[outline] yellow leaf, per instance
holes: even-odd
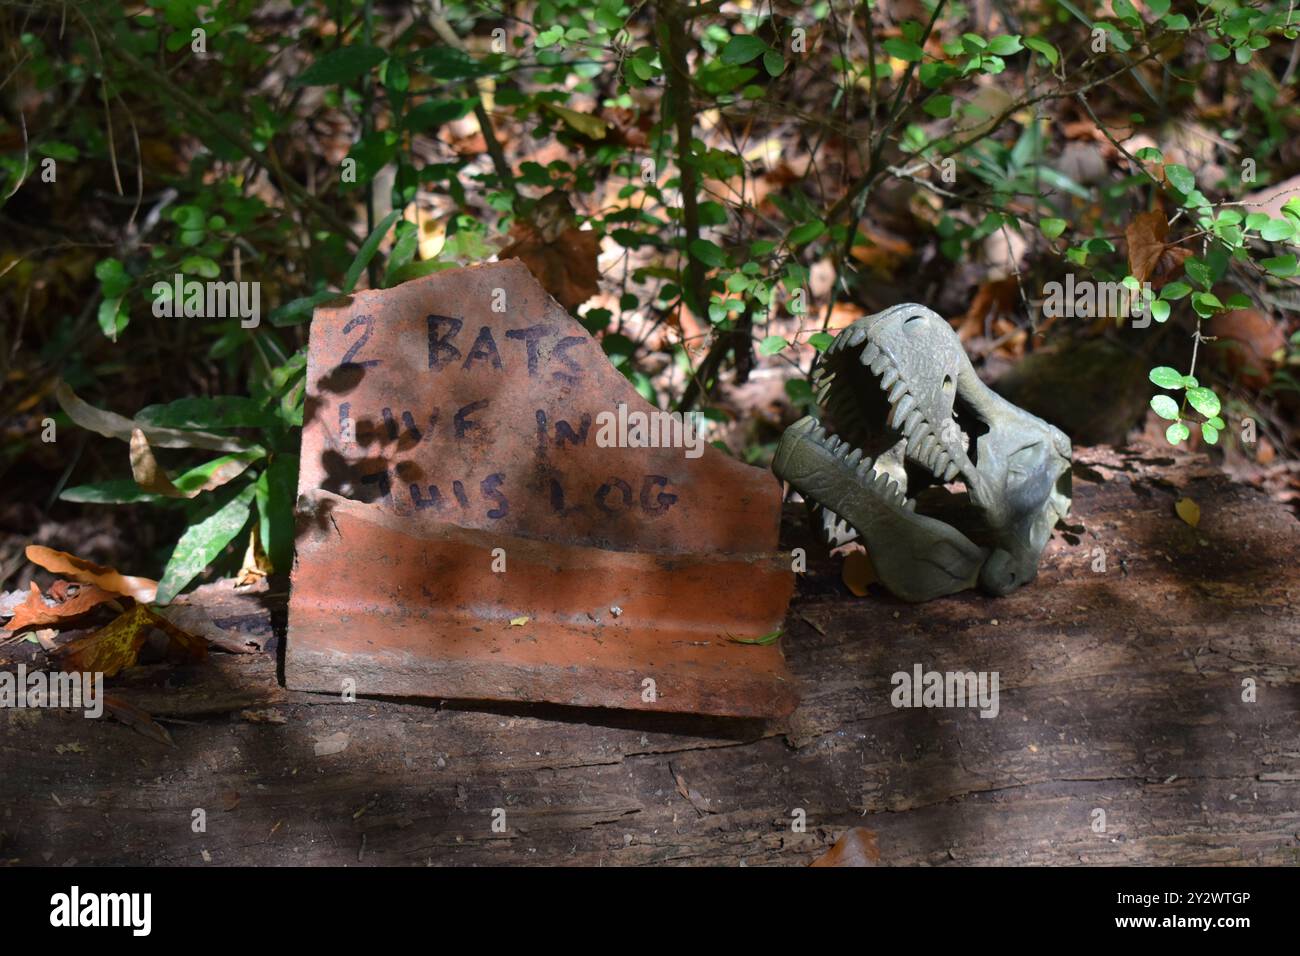
[[[604,139],[607,133],[608,124],[602,118],[589,114],[583,113],[548,103],[546,107],[568,125],[584,136],[594,140]]]
[[[854,595],[860,597],[866,596],[869,585],[876,579],[872,565],[867,554],[861,551],[853,551],[846,556],[842,569],[842,579],[845,584]]]
[[[1200,519],[1200,509],[1196,502],[1189,498],[1183,498],[1176,501],[1175,508],[1177,514],[1184,522],[1193,527],[1197,527]]]
[[[157,627],[170,637],[168,656],[173,659],[186,660],[202,658],[206,653],[206,641],[176,627],[146,605],[138,603],[109,624],[89,635],[62,646],[59,651],[64,665],[70,670],[92,673],[102,672],[105,677],[110,677],[135,664],[150,629]]]
[[[528,623],[530,619],[527,615],[513,618],[509,622],[509,626],[518,626],[522,627]]]

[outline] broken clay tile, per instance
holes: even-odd
[[[609,363],[597,342],[543,290],[521,262],[510,261],[440,273],[387,290],[357,293],[346,306],[317,309],[311,332],[299,496],[299,523],[285,668],[290,688],[338,693],[348,678],[358,694],[555,702],[575,705],[759,717],[789,714],[798,698],[779,647],[736,643],[731,637],[768,634],[781,628],[794,583],[789,559],[776,553],[781,497],[775,477],[708,447],[606,447],[620,416],[656,412]]]

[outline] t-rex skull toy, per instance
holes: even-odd
[[[955,332],[940,316],[922,305],[901,304],[860,320],[842,330],[823,355],[814,378],[819,403],[836,434],[831,435],[813,418],[805,417],[785,431],[774,458],[773,471],[801,493],[810,506],[816,530],[833,546],[862,538],[880,582],[903,601],[923,601],[978,585],[995,596],[1007,593],[1036,577],[1038,560],[1056,522],[1067,514],[1071,500],[1069,439],[1063,432],[1003,399],[979,380]],[[960,479],[966,488],[955,501],[939,487]],[[942,520],[929,513],[940,503],[960,506]]]

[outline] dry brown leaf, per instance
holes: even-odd
[[[130,441],[130,461],[134,480],[144,491],[173,498],[193,499],[202,493],[220,487],[247,470],[252,461],[246,457],[232,457],[218,465],[202,483],[186,491],[182,490],[175,485],[155,459],[147,437],[143,430],[137,428],[132,431]]]
[[[854,827],[844,833],[828,851],[809,865],[815,867],[873,867],[879,865],[880,853],[877,842],[877,833],[862,827]]]
[[[258,647],[239,635],[226,630],[215,623],[205,608],[200,605],[175,602],[164,608],[155,608],[156,613],[164,617],[177,627],[189,634],[203,638],[212,646],[231,653],[258,653]]]
[[[847,555],[842,566],[842,580],[849,589],[855,596],[862,597],[867,594],[869,585],[876,580],[874,569],[866,552],[854,550]]]
[[[596,232],[580,230],[572,226],[564,230],[552,242],[546,242],[538,228],[520,220],[511,230],[513,241],[498,254],[500,259],[519,258],[543,286],[566,310],[572,311],[599,292],[597,259],[600,239]]]
[[[204,658],[207,650],[206,641],[180,629],[146,605],[137,603],[129,610],[104,627],[89,635],[63,646],[59,653],[68,669],[86,672],[101,672],[106,676],[113,676],[123,669],[135,665],[151,627],[160,629],[169,636],[168,657],[173,660],[192,660]]]
[[[104,694],[104,708],[115,718],[145,736],[167,746],[175,746],[174,740],[166,729],[155,721],[147,711],[112,694]]]
[[[1167,243],[1168,222],[1162,210],[1158,209],[1138,214],[1124,231],[1127,242],[1130,273],[1141,282],[1151,281],[1157,288],[1169,282],[1181,271],[1184,260],[1191,255],[1191,251]]]
[[[26,556],[29,561],[51,572],[65,575],[81,583],[93,585],[114,593],[131,597],[140,602],[147,603],[155,599],[158,582],[145,578],[124,576],[112,568],[101,566],[68,553],[37,545],[26,547]]]
[[[152,444],[159,447],[175,448],[180,447],[205,449],[230,453],[247,452],[254,446],[247,441],[205,432],[140,425],[131,419],[90,405],[81,399],[64,383],[60,382],[54,393],[59,404],[74,422],[82,427],[104,436],[130,442],[133,430],[140,428]]]
[[[861,230],[867,239],[867,243],[853,246],[850,251],[853,258],[869,269],[881,275],[893,274],[902,263],[914,254],[913,246],[905,240],[864,226]]]
[[[60,603],[46,605],[38,585],[33,582],[26,602],[16,608],[7,628],[12,633],[31,628],[72,627],[82,618],[103,604],[116,600],[118,595],[92,585],[83,585],[77,592]]]
[[[1003,279],[991,280],[981,283],[966,313],[959,322],[957,330],[960,339],[964,342],[985,334],[985,320],[1014,312],[1019,296],[1018,282],[1015,276],[1009,276]]]

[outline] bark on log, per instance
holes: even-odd
[[[814,557],[790,611],[783,644],[804,699],[790,719],[767,723],[556,708],[340,699],[284,692],[277,680],[274,640],[265,655],[215,655],[203,666],[137,668],[120,684],[122,696],[166,720],[177,747],[168,749],[117,723],[52,711],[0,711],[0,860],[26,863],[267,864],[531,864],[808,864],[853,825],[877,831],[882,864],[1085,863],[1297,863],[1300,829],[1300,532],[1294,517],[1255,490],[1234,483],[1200,460],[1144,449],[1076,449],[1074,529],[1054,535],[1037,581],[1002,600],[969,593],[919,606],[846,594],[835,560]],[[930,669],[999,672],[1000,713],[985,720],[973,709],[893,708],[890,677],[919,663]],[[237,595],[218,586],[204,592],[217,620],[265,634],[283,621],[284,594]],[[1173,514],[1181,495],[1201,505],[1201,524],[1193,529]],[[811,546],[794,509],[789,510],[785,546]],[[318,757],[317,743],[346,734],[346,750]],[[191,831],[195,808],[206,810],[206,832]],[[1243,702],[1243,679],[1256,683],[1257,701]],[[492,830],[496,808],[505,810],[506,833]],[[791,828],[798,809],[806,813],[806,831]],[[1095,831],[1096,809],[1105,811],[1105,832]]]

